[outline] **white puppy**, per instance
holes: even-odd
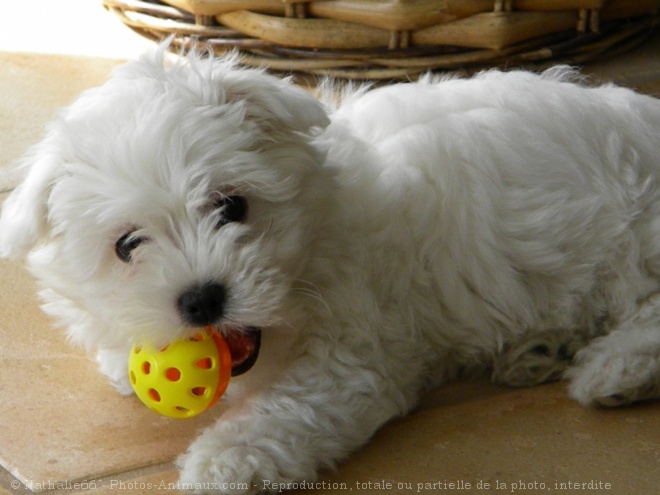
[[[72,340],[97,353],[101,369],[122,392],[128,392],[126,362],[130,346],[136,342],[162,343],[193,334],[199,326],[213,325],[233,341],[236,375],[254,365],[263,333],[262,359],[283,339],[290,343],[280,372],[235,403],[181,458],[182,480],[236,493],[259,491],[276,483],[315,479],[317,469],[331,466],[364,443],[383,423],[414,408],[422,392],[466,372],[492,370],[495,380],[524,386],[569,375],[571,395],[582,403],[613,405],[660,396],[660,175],[660,102],[614,86],[590,88],[574,82],[573,72],[563,67],[541,74],[489,71],[470,79],[427,80],[349,94],[330,112],[303,89],[259,71],[238,68],[233,60],[206,60],[196,54],[170,63],[161,52],[118,69],[107,83],[84,94],[50,127],[46,138],[25,157],[26,179],[5,202],[0,223],[0,253],[6,257],[27,255],[29,267],[41,284],[45,310],[66,327]]]

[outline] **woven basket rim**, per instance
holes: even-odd
[[[558,63],[580,64],[590,60],[628,49],[643,41],[658,23],[659,17],[656,13],[601,22],[598,11],[579,12],[578,20],[584,25],[583,30],[562,29],[519,41],[513,33],[513,41],[502,47],[475,47],[440,44],[417,45],[413,44],[339,48],[334,46],[322,47],[293,46],[247,33],[243,26],[223,26],[218,20],[227,19],[226,15],[215,17],[197,15],[159,0],[101,0],[104,6],[119,17],[122,22],[141,35],[156,41],[173,36],[172,49],[209,48],[218,56],[228,51],[239,50],[242,64],[278,71],[311,73],[315,75],[354,79],[412,79],[428,71],[451,70],[472,71],[490,67],[515,66],[534,64],[542,66]],[[595,20],[597,29],[590,29],[587,25]],[[295,28],[297,19],[292,19],[289,23]],[[649,0],[641,0],[650,5]]]

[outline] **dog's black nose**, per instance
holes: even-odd
[[[181,317],[188,324],[195,326],[203,326],[211,324],[215,322],[223,315],[225,298],[225,288],[221,285],[216,283],[204,284],[206,285],[192,287],[179,296],[177,303],[178,310]]]

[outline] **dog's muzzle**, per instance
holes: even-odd
[[[224,314],[225,294],[225,288],[221,285],[217,283],[209,283],[199,286],[193,286],[181,294],[177,300],[177,308],[182,320],[186,323],[196,327],[201,327],[212,324],[219,320]]]
[[[224,314],[226,291],[224,287],[217,283],[208,283],[200,286],[193,286],[180,295],[177,301],[177,308],[182,320],[193,327],[208,327],[222,335],[227,343],[232,357],[232,376],[237,376],[243,374],[253,367],[257,360],[261,342],[261,332],[259,328],[245,326],[223,325],[215,325],[221,319]]]

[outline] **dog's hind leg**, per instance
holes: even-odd
[[[588,344],[588,338],[581,332],[574,330],[554,329],[542,332],[526,334],[521,338],[506,345],[502,352],[496,356],[493,367],[492,378],[494,382],[517,387],[533,386],[543,383],[560,379],[566,371],[576,353]]]
[[[617,406],[654,398],[660,398],[660,294],[656,294],[641,307],[637,314],[610,334],[595,340],[588,346],[577,353],[574,367],[569,370],[566,376],[571,380],[570,395],[584,405]]]

